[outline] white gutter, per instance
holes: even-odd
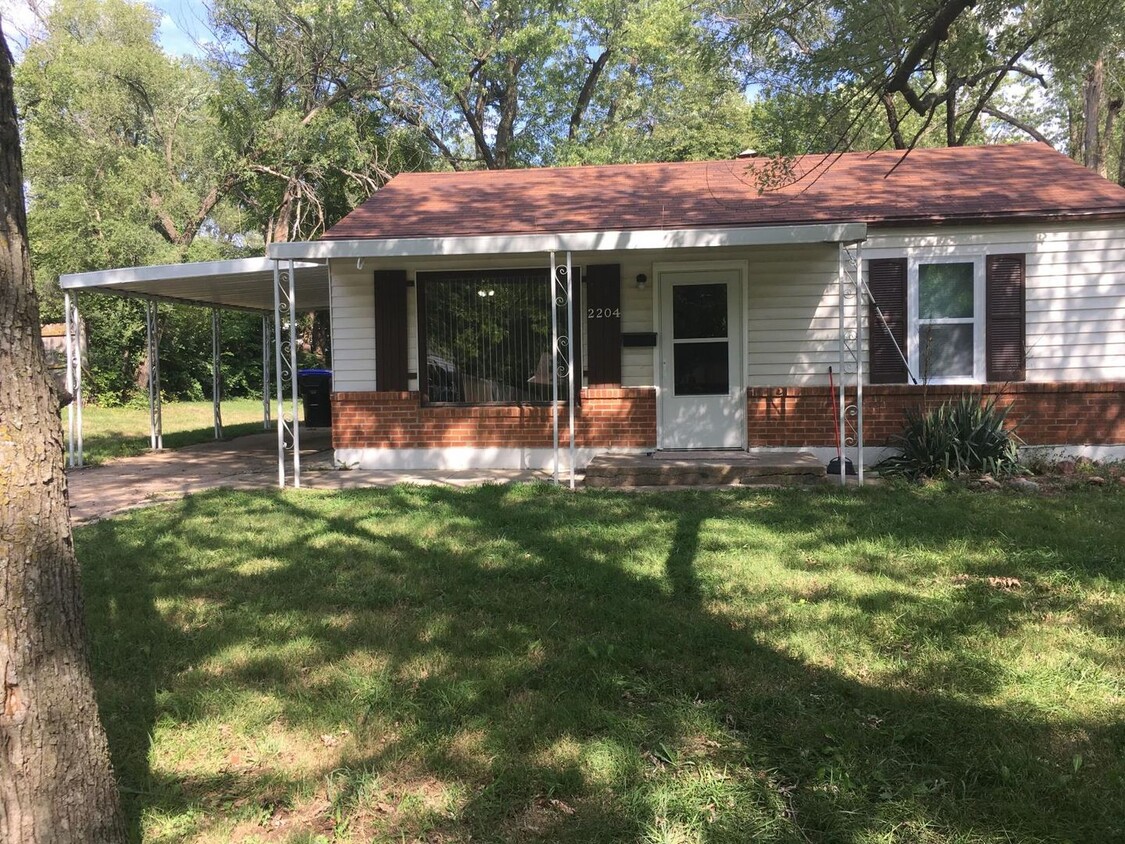
[[[866,240],[867,223],[848,223],[769,226],[709,229],[648,230],[553,233],[388,239],[360,239],[273,243],[267,249],[270,258],[310,260],[504,254],[524,254],[558,252],[588,252],[630,250],[648,250],[853,242]]]
[[[60,287],[65,290],[131,284],[228,276],[250,273],[264,273],[272,277],[274,263],[271,259],[263,257],[220,261],[187,263],[111,269],[79,273],[62,274],[59,278]],[[296,264],[297,269],[320,266],[314,263]]]

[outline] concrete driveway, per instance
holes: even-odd
[[[140,507],[149,506],[213,488],[250,489],[277,488],[277,444],[276,433],[271,432],[110,461],[100,466],[67,471],[72,523],[81,524]],[[383,472],[355,470],[340,471],[333,469],[330,431],[321,429],[301,431],[302,488],[316,489],[345,489],[408,483],[459,486],[549,479],[548,473],[512,470]]]

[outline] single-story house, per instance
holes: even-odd
[[[1125,457],[1125,191],[1042,144],[806,155],[786,162],[744,156],[731,160],[399,175],[314,243],[275,244],[271,258],[327,261],[332,325],[334,445],[339,463],[370,468],[532,467],[552,464],[553,374],[552,327],[573,318],[575,440],[579,466],[600,452],[666,449],[833,449],[835,409],[828,380],[848,386],[847,438],[878,449],[900,430],[906,408],[941,401],[965,391],[1002,395],[1026,442],[1099,457]],[[574,309],[552,307],[549,268],[570,265]],[[863,385],[857,414],[855,382]],[[557,399],[567,401],[565,378]]]

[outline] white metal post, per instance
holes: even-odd
[[[574,321],[572,263],[572,253],[568,251],[566,257],[567,348],[568,354],[567,367],[568,389],[569,437],[570,489],[575,489],[575,472],[576,450],[575,423],[575,374]]]
[[[270,332],[269,317],[263,314],[262,319],[262,382],[263,430],[269,430],[271,421],[270,360],[271,356],[270,343]]]
[[[75,414],[77,465],[80,468],[84,466],[83,407],[84,401],[82,372],[83,358],[83,335],[82,326],[78,304],[78,296],[76,292],[72,298],[71,311],[73,315],[73,335],[75,342],[74,375],[74,395],[72,404]]]
[[[69,468],[75,468],[75,424],[74,401],[74,377],[73,364],[74,360],[72,336],[71,303],[69,292],[64,292],[65,357],[65,388],[71,399],[67,405],[67,442],[68,464]]]
[[[553,479],[555,484],[559,484],[559,430],[558,407],[558,343],[559,339],[557,309],[555,302],[556,272],[556,255],[553,250],[550,254],[550,273],[548,281],[548,302],[551,313],[552,339],[551,354],[552,376],[552,416],[554,463]]]
[[[837,397],[838,435],[840,439],[838,451],[840,465],[838,467],[840,486],[846,485],[846,403],[845,398],[846,376],[845,312],[846,308],[845,286],[846,282],[843,248],[842,243],[839,247],[838,262],[838,334],[839,356],[839,381]]]
[[[223,436],[223,429],[221,413],[221,393],[222,385],[221,362],[221,316],[218,308],[212,308],[212,331],[213,349],[212,372],[214,439],[221,440]]]
[[[290,259],[288,263],[288,295],[289,313],[290,371],[291,375],[293,459],[294,488],[300,488],[300,458],[298,388],[298,383],[296,327],[295,272],[294,260]]]
[[[864,377],[863,358],[864,322],[864,311],[866,307],[866,297],[862,295],[864,284],[862,273],[861,246],[857,243],[852,246],[855,265],[854,273],[856,308],[856,379],[857,457],[856,461],[858,486],[863,486],[864,480],[863,382]]]
[[[155,302],[146,300],[146,334],[148,345],[148,390],[150,421],[150,446],[152,450],[162,450],[162,414],[160,390],[158,328],[157,319],[157,306]]]
[[[285,488],[285,423],[282,363],[282,345],[283,341],[281,315],[282,304],[281,296],[280,261],[274,261],[274,343],[277,410],[278,486]]]

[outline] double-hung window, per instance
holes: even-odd
[[[985,381],[984,256],[911,259],[908,264],[908,343],[911,368],[926,383],[967,383]]]

